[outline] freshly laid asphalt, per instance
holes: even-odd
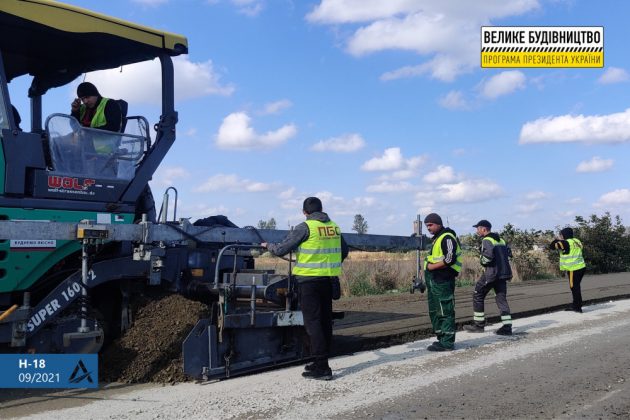
[[[416,294],[404,293],[343,299],[334,302],[334,311],[343,311],[345,315],[343,319],[335,320],[333,344],[333,354],[345,354],[397,344],[431,336],[432,334],[425,294],[420,294],[416,290]],[[561,279],[508,283],[508,299],[513,319],[561,310],[569,306],[572,299],[567,277]],[[581,284],[584,304],[630,298],[630,273],[616,273],[614,274],[585,276]],[[472,295],[474,286],[456,288],[455,292],[457,329],[461,329],[463,325],[472,322]],[[492,291],[485,300],[486,319],[489,324],[498,322],[500,318]],[[499,325],[487,327],[495,330]]]

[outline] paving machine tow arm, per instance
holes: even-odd
[[[209,318],[199,320],[183,343],[184,373],[199,379],[220,378],[299,360],[308,356],[302,341],[303,320],[297,300],[293,296],[290,276],[269,270],[254,270],[253,258],[260,253],[260,242],[280,242],[289,231],[248,229],[219,226],[205,227],[191,225],[186,218],[176,222],[154,224],[144,220],[138,224],[52,223],[42,223],[23,221],[0,221],[0,238],[78,240],[82,242],[82,270],[67,277],[34,307],[30,307],[26,294],[23,305],[0,321],[0,342],[10,342],[16,348],[37,348],[33,343],[42,341],[46,325],[78,299],[86,299],[90,289],[105,282],[123,279],[145,279],[148,285],[165,287],[169,290],[207,303],[211,309]],[[351,249],[375,251],[403,251],[418,250],[422,241],[416,236],[405,236],[342,234]],[[99,351],[103,336],[98,325],[88,326],[85,315],[76,330],[63,332],[61,341],[67,346],[59,351]],[[88,253],[97,244],[115,241],[133,243],[133,255],[96,262],[88,266]],[[88,310],[85,306],[79,301],[81,314]]]

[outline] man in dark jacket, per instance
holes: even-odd
[[[464,330],[471,332],[484,332],[485,322],[484,302],[487,295],[492,289],[495,293],[495,300],[501,315],[502,326],[495,333],[499,335],[512,335],[512,321],[510,309],[507,300],[507,281],[513,277],[509,261],[510,251],[505,242],[499,235],[491,231],[491,223],[485,219],[472,226],[477,228],[477,234],[482,237],[480,252],[480,263],[484,268],[484,272],[476,284],[473,296],[474,321],[472,325],[465,325]]]
[[[427,297],[430,317],[433,329],[436,334],[438,340],[426,348],[430,351],[449,351],[454,349],[455,335],[455,306],[454,301],[455,279],[461,270],[462,266],[461,247],[454,231],[443,226],[441,217],[435,213],[430,213],[425,217],[424,222],[428,230],[433,236],[433,241],[430,253],[426,257],[424,265],[424,272],[427,289]]]
[[[77,86],[77,98],[71,103],[71,115],[77,119],[82,126],[117,132],[121,131],[122,123],[122,112],[117,101],[102,97],[96,87],[91,82],[83,82]]]
[[[343,238],[339,228],[322,209],[322,202],[316,197],[308,197],[303,204],[303,213],[307,220],[297,225],[282,242],[277,244],[265,243],[260,244],[276,256],[282,256],[297,249],[296,263],[291,271],[298,285],[299,302],[303,315],[305,329],[310,341],[311,353],[315,361],[306,365],[302,375],[307,378],[323,380],[332,380],[332,371],[328,362],[332,338],[332,281],[341,274],[341,264],[348,253],[348,247]]]
[[[581,282],[586,270],[585,262],[582,251],[583,247],[582,242],[578,239],[574,237],[574,233],[572,228],[568,227],[561,230],[559,237],[550,243],[550,249],[558,250],[560,254],[559,262],[561,271],[568,271],[570,289],[572,293],[572,306],[566,309],[581,313],[582,307]]]

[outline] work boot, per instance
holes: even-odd
[[[316,363],[314,362],[309,362],[311,363],[307,363],[304,367],[304,370],[308,372],[313,371],[316,369]]]
[[[311,371],[306,371],[302,373],[302,376],[306,378],[318,380],[332,380],[333,378],[332,370],[329,368],[325,368],[327,369],[315,369]]]
[[[454,349],[445,347],[441,344],[439,342],[436,344],[432,344],[427,347],[427,350],[429,351],[438,352],[451,351]]]
[[[473,333],[482,333],[485,331],[484,326],[474,323],[472,324],[464,325],[464,327],[463,327],[465,331]]]
[[[504,325],[498,329],[494,334],[506,336],[511,336],[512,334],[512,329],[511,325]]]

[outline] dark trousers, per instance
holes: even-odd
[[[473,309],[475,313],[484,313],[485,307],[484,302],[487,295],[493,289],[495,293],[495,299],[497,306],[499,309],[503,320],[506,316],[511,315],[510,309],[507,300],[507,281],[497,279],[490,281],[484,276],[476,283],[473,295]],[[485,321],[475,320],[476,324],[485,324]]]
[[[427,287],[427,297],[429,310],[429,314],[433,329],[440,344],[446,348],[453,348],[455,340],[455,304],[454,299],[455,279],[437,282],[433,278],[431,271],[425,270],[425,279]]]
[[[318,368],[323,369],[328,368],[328,360],[332,339],[332,307],[331,286],[329,277],[318,277],[308,281],[299,281],[299,298],[304,321],[304,326],[310,341],[311,350],[311,354],[314,358]]]
[[[587,268],[583,268],[578,270],[568,272],[570,289],[571,289],[573,302],[572,301],[572,306],[574,310],[581,310],[583,301],[582,302],[581,287],[581,282]]]

